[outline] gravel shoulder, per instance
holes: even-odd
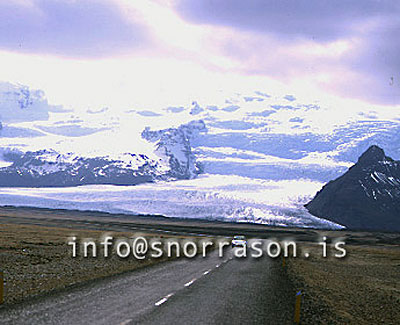
[[[311,255],[308,259],[302,258],[290,259],[287,264],[288,275],[296,289],[301,290],[305,293],[302,305],[302,324],[399,324],[400,316],[400,245],[347,245],[347,257],[340,259],[330,257],[324,258],[312,253],[318,249],[315,245],[307,245]]]
[[[4,273],[5,303],[3,307],[17,303],[36,297],[44,295],[95,280],[131,271],[165,261],[163,258],[138,260],[131,255],[127,258],[121,258],[112,253],[107,259],[100,255],[95,258],[90,257],[85,258],[81,255],[72,259],[72,247],[66,243],[69,237],[75,236],[79,239],[90,238],[98,240],[104,235],[105,231],[95,230],[62,228],[58,227],[47,227],[35,225],[0,224],[0,268]],[[132,238],[133,232],[111,232],[107,230],[107,234],[116,238]],[[156,236],[153,234],[146,234],[146,238]]]

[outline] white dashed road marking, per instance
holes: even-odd
[[[160,300],[155,303],[155,306],[159,306],[166,302],[173,294],[174,293],[171,293],[169,294]],[[195,278],[190,281],[184,284],[184,287],[188,287],[192,285],[197,279],[198,278]],[[216,265],[216,269],[220,267],[222,263],[226,263],[230,260],[226,260],[221,263]],[[203,272],[203,275],[205,275],[209,274],[212,270],[213,269],[209,269],[209,270]],[[128,324],[131,320],[127,320],[127,321],[121,323],[120,325],[124,325]]]
[[[169,299],[166,298],[162,298],[161,300],[155,303],[155,306],[159,306],[164,303]]]
[[[196,279],[193,279],[185,284],[185,285],[183,286],[188,287],[196,281],[198,279],[194,278]]]
[[[155,306],[159,306],[166,302],[173,294],[173,293],[169,294],[168,295],[157,302],[156,301]]]

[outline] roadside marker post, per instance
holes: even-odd
[[[3,271],[0,270],[0,305],[4,303],[4,280]]]
[[[296,294],[295,311],[294,317],[294,321],[296,324],[300,324],[300,316],[301,302],[302,292],[300,291],[299,290]]]

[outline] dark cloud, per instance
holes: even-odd
[[[0,1],[0,49],[28,53],[53,54],[73,57],[102,57],[121,53],[139,48],[147,42],[146,31],[140,26],[127,21],[120,9],[116,4],[108,0],[101,1],[97,0],[75,1],[58,0],[33,0],[31,4],[22,2]]]
[[[398,12],[395,20],[389,17],[376,28],[360,36],[362,40],[360,46],[344,58],[346,64],[361,75],[355,82],[362,84],[363,83],[368,84],[369,91],[366,95],[375,101],[381,100],[389,104],[400,103],[400,44],[399,40],[400,30],[400,12]]]
[[[264,33],[281,33],[289,37],[294,36],[298,37],[315,38],[322,40],[329,40],[340,38],[350,30],[359,22],[373,16],[377,17],[399,11],[400,3],[394,0],[342,0],[338,1],[328,0],[224,0],[182,0],[177,2],[177,10],[183,18],[196,23],[220,25],[227,26]]]
[[[189,0],[179,0],[175,8],[181,17],[193,23],[229,27],[234,31],[230,36],[219,41],[218,46],[223,54],[241,62],[242,72],[249,74],[260,74],[288,81],[291,77],[313,76],[319,73],[330,76],[330,80],[327,84],[321,83],[323,87],[347,96],[385,104],[400,104],[400,44],[399,40],[400,30],[400,1],[392,0],[276,0],[229,0],[219,1],[205,0],[201,1]],[[296,52],[290,48],[300,44],[328,46],[333,42],[345,40],[349,45],[349,49],[342,55],[321,57],[312,52]]]

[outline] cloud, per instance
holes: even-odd
[[[233,112],[239,109],[241,107],[237,105],[229,105],[231,106],[227,106],[221,109],[224,111],[229,112]]]
[[[149,117],[157,117],[162,115],[149,110],[143,110],[141,111],[137,111],[136,113],[142,116]]]
[[[165,110],[168,112],[175,113],[179,113],[185,110],[186,109],[182,106],[176,107],[170,106],[172,107],[167,107]]]
[[[109,108],[107,107],[103,107],[103,108],[96,110],[88,109],[87,112],[89,114],[100,114],[105,112],[109,110]]]
[[[176,8],[182,17],[196,23],[221,25],[263,33],[275,33],[284,34],[288,37],[316,38],[324,41],[328,41],[340,38],[350,30],[357,27],[358,23],[363,21],[367,18],[391,14],[399,9],[399,5],[396,1],[360,0],[333,1],[329,0],[234,0],[217,1],[209,0],[198,1],[194,0],[182,0],[177,2]]]
[[[90,135],[99,132],[107,130],[109,130],[109,128],[96,128],[86,127],[76,124],[70,124],[72,125],[52,126],[43,126],[37,125],[36,127],[41,130],[49,133],[57,135],[61,135],[71,137],[78,137]]]
[[[121,7],[111,0],[88,0],[84,1],[72,0],[20,0],[18,1],[0,1],[0,49],[25,53],[50,54],[77,58],[104,57],[127,52],[144,47],[149,40],[146,29],[140,24],[131,22],[124,14]]]
[[[359,98],[367,101],[386,104],[400,104],[400,43],[398,37],[400,30],[400,2],[392,0],[355,0],[339,1],[317,0],[251,0],[247,1],[237,0],[214,1],[176,0],[174,8],[181,18],[191,23],[216,28],[208,43],[223,56],[237,61],[236,69],[244,74],[263,75],[275,78],[288,83],[296,79],[298,84],[310,82],[324,89],[346,97]]]
[[[287,95],[283,97],[285,98],[283,99],[287,99],[286,100],[291,102],[296,100],[296,98],[292,95]]]

